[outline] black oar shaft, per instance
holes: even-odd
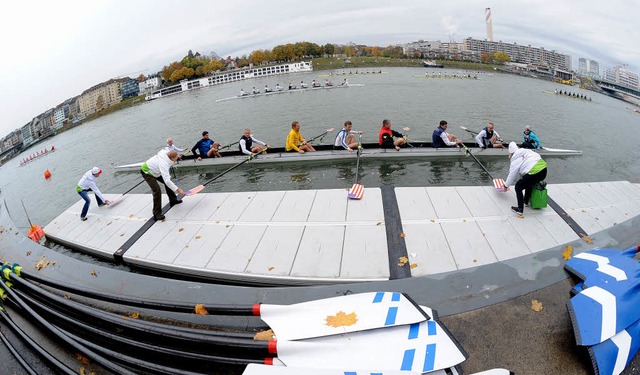
[[[206,182],[201,185],[205,186],[209,184],[223,176],[227,173],[252,159],[258,155],[254,156],[251,156],[244,160],[229,168],[213,178]]]
[[[133,190],[137,187],[144,182],[145,182],[144,178],[143,180],[139,182],[134,186],[130,189],[123,193],[122,195],[125,195]]]
[[[480,166],[489,176],[492,180],[493,178],[490,173],[484,166],[477,158],[468,148],[466,145],[462,144],[464,149],[465,149],[465,152],[473,157],[473,158]]]

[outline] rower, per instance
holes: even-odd
[[[283,90],[281,86],[280,86],[278,82],[275,87],[275,91],[281,91]]]
[[[501,139],[497,131],[494,131],[494,123],[489,122],[485,128],[479,132],[475,138],[476,141],[481,148],[505,148],[501,141]]]
[[[351,152],[360,147],[358,142],[355,141],[355,133],[360,135],[364,132],[360,131],[352,131],[352,121],[346,121],[343,128],[338,133],[335,139],[334,145],[334,149],[339,150],[345,149]]]
[[[447,133],[446,130],[449,124],[445,120],[441,120],[439,125],[434,131],[432,135],[432,147],[437,148],[447,146],[456,146],[463,143],[458,139],[455,135]]]
[[[267,152],[265,151],[271,147],[265,143],[253,137],[250,131],[250,129],[246,128],[243,133],[240,139],[239,144],[239,149],[242,153],[247,155],[251,155],[262,152]],[[254,146],[254,143],[259,144]]]
[[[261,91],[257,90],[255,86],[252,88],[252,94],[259,94],[260,92]]]
[[[308,85],[303,82],[305,81],[301,81],[300,86],[301,89],[305,89],[308,88]]]
[[[269,86],[265,84],[264,92],[266,93],[270,92],[274,91],[268,87]]]

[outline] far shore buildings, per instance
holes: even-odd
[[[86,90],[79,96],[78,100],[79,114],[83,118],[88,116],[112,105],[122,101],[122,85],[131,79],[129,78],[120,78],[116,79],[112,79],[94,86]]]
[[[554,51],[556,50],[548,51],[542,47],[538,48],[530,45],[520,45],[516,43],[509,43],[475,39],[469,38],[463,40],[464,50],[481,53],[488,53],[492,54],[496,52],[504,52],[509,56],[512,62],[533,65],[543,65],[552,68],[568,71],[572,71],[572,65],[571,56]]]
[[[622,66],[609,67],[605,68],[603,74],[603,79],[606,81],[617,84],[621,86],[635,90],[640,90],[639,80],[639,76],[638,74],[626,69],[626,65]]]
[[[578,73],[584,76],[587,76],[593,78],[600,78],[600,72],[599,63],[596,61],[584,58],[579,58],[578,63]]]

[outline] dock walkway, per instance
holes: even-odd
[[[636,216],[640,209],[640,184],[619,181],[548,185],[550,207],[538,210],[525,208],[525,218],[518,217],[509,210],[515,203],[515,192],[500,193],[491,187],[394,187],[367,188],[363,200],[349,200],[344,189],[218,193],[200,193],[167,210],[165,220],[161,222],[150,221],[152,201],[150,194],[130,194],[114,205],[100,208],[93,202],[86,222],[79,221],[83,200],[70,207],[45,227],[46,238],[78,250],[140,267],[218,280],[277,285],[308,285],[390,280],[452,272],[504,261],[543,251],[612,227]]]

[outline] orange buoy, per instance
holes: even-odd
[[[47,169],[46,171],[45,169],[44,176],[45,179],[49,179],[51,176],[51,172]]]
[[[42,228],[40,226],[36,225],[31,225],[30,229],[28,233],[28,237],[34,241],[39,243],[44,237],[44,232]]]

